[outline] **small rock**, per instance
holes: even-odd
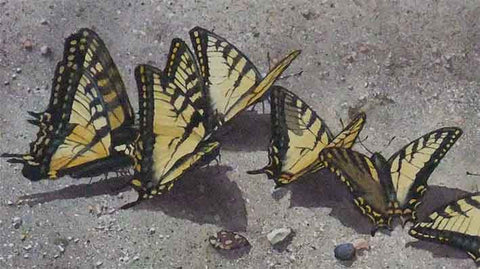
[[[32,51],[33,45],[33,44],[31,40],[30,39],[26,39],[23,43],[23,48],[30,51],[31,49]]]
[[[19,74],[20,72],[21,74],[22,69],[21,68],[17,68],[16,67],[15,72]]]
[[[150,236],[151,235],[155,234],[155,230],[156,232],[155,228],[150,228],[149,231]]]
[[[76,237],[74,240],[74,243],[78,243],[79,241],[78,237],[77,239]]]
[[[356,251],[353,244],[351,243],[344,243],[346,244],[341,244],[335,247],[334,252],[335,258],[339,259],[340,260],[347,261],[351,260],[355,257]]]
[[[51,49],[47,46],[45,45],[41,47],[40,50],[41,54],[45,56],[49,55],[51,53]]]
[[[123,199],[123,193],[120,193],[116,196],[120,199]]]
[[[101,261],[97,261],[99,262],[96,262],[95,266],[98,268],[104,263]]]
[[[64,253],[65,252],[65,248],[61,245],[58,245],[58,250],[59,248],[60,253]]]
[[[348,89],[348,90],[353,91],[354,89],[354,87],[353,86],[349,86]]]
[[[9,200],[7,201],[7,205],[11,205],[10,206],[14,204],[13,201]]]
[[[16,74],[12,74],[12,80],[14,80],[18,77],[17,76]]]
[[[48,23],[49,22],[45,19],[41,19],[40,24],[43,25],[47,25]]]
[[[19,226],[21,226],[23,222],[21,218],[17,217],[14,217],[12,221],[13,225],[14,228],[17,229],[21,227]]]
[[[292,233],[292,229],[290,228],[279,228],[281,229],[276,229],[267,234],[267,238],[271,244],[271,245],[275,245],[282,242]]]
[[[29,254],[25,254],[22,256],[26,259],[30,258],[29,257]]]
[[[7,86],[11,83],[8,81],[4,81],[4,85]]]
[[[24,250],[28,251],[32,249],[32,245],[30,244],[28,245],[23,247]]]
[[[360,239],[355,239],[352,243],[354,247],[357,251],[360,250],[366,250],[370,249],[370,247],[368,241],[362,238],[358,238]]]
[[[67,237],[68,242],[69,241],[73,240],[73,237],[69,236],[70,237]]]
[[[24,241],[27,237],[28,236],[24,233],[22,233],[20,237],[21,241]]]
[[[135,255],[137,256],[134,256],[132,260],[135,261],[139,260],[139,256]]]
[[[56,259],[60,256],[59,254],[56,254],[53,256],[55,260]]]

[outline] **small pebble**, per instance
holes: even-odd
[[[28,251],[32,249],[32,245],[29,244],[29,245],[23,247],[24,250]]]
[[[4,85],[7,86],[11,83],[8,81],[4,81]]]
[[[95,264],[97,268],[101,266],[103,263],[104,262],[99,261]]]
[[[352,243],[354,247],[357,251],[360,250],[366,250],[370,249],[370,247],[368,241],[362,238],[358,238],[360,239],[355,239]]]
[[[16,67],[15,72],[19,74],[20,72],[21,74],[22,69],[21,68],[17,68]]]
[[[70,236],[66,238],[68,239],[66,240],[70,241],[74,238]]]
[[[17,217],[14,217],[12,221],[13,225],[14,228],[17,229],[21,227],[19,226],[21,226],[23,222],[21,218]]]
[[[65,252],[65,248],[63,246],[59,245],[58,244],[58,248],[60,252],[60,253],[64,253]]]
[[[17,76],[16,74],[12,74],[12,80],[14,80],[18,77]]]
[[[292,233],[292,229],[290,228],[279,228],[281,229],[276,229],[267,234],[267,238],[271,244],[271,245],[275,245],[282,242]]]
[[[23,43],[23,48],[27,50],[32,50],[33,46],[33,44],[31,40],[30,39],[26,39]]]
[[[51,50],[48,46],[45,45],[41,47],[40,50],[41,54],[45,56],[49,54],[50,54]]]
[[[150,228],[149,231],[150,236],[151,235],[155,234],[155,230],[156,232],[155,228]]]
[[[335,247],[334,252],[335,258],[339,259],[340,260],[347,261],[351,260],[355,257],[356,251],[353,244],[351,243],[344,243],[346,244],[341,244]]]
[[[135,261],[139,260],[139,256],[134,256],[132,260]]]
[[[77,239],[76,237],[74,240],[74,243],[78,243],[79,241],[78,237]]]
[[[26,259],[30,258],[29,257],[29,254],[25,254],[22,256]]]
[[[42,19],[40,22],[41,25],[47,25],[48,23],[49,22],[45,19]]]
[[[13,205],[14,204],[13,201],[9,200],[7,201],[7,205]]]
[[[56,254],[53,256],[55,260],[56,259],[59,257],[59,254]]]

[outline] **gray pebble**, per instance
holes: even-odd
[[[45,45],[41,47],[40,50],[41,54],[45,56],[49,54],[50,54],[51,51],[49,47]]]
[[[12,221],[13,225],[14,228],[17,229],[21,227],[19,226],[21,226],[23,222],[21,218],[17,217],[14,217]]]
[[[346,244],[341,244],[335,247],[334,252],[335,258],[339,259],[340,260],[347,261],[351,260],[355,257],[356,251],[352,243],[344,243]]]

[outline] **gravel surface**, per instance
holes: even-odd
[[[267,52],[275,62],[295,48],[303,52],[285,73],[304,72],[283,80],[278,83],[296,93],[317,111],[335,133],[341,130],[340,118],[347,122],[356,111],[366,111],[367,123],[361,135],[367,148],[389,156],[409,141],[441,126],[459,126],[465,132],[428,181],[431,186],[418,213],[423,217],[431,210],[468,192],[478,191],[478,177],[466,176],[466,171],[480,172],[479,84],[480,80],[480,2],[475,0],[375,1],[371,0],[267,1],[145,1],[108,0],[102,1],[0,0],[0,85],[1,91],[0,124],[0,152],[24,153],[38,130],[27,122],[27,110],[41,111],[47,106],[54,69],[63,52],[63,40],[81,27],[94,28],[106,43],[125,81],[132,104],[137,108],[137,93],[133,75],[134,67],[142,62],[164,67],[171,39],[177,37],[188,40],[188,30],[198,25],[216,32],[238,46],[264,73],[268,69]],[[355,208],[345,187],[326,172],[319,172],[279,190],[264,176],[247,175],[246,171],[260,168],[268,162],[266,151],[270,134],[269,116],[258,105],[256,111],[243,113],[223,130],[221,165],[188,172],[170,193],[126,210],[118,210],[120,206],[137,199],[132,189],[119,189],[130,177],[117,177],[111,172],[108,178],[82,179],[61,178],[55,181],[30,182],[21,176],[21,166],[0,161],[0,268],[345,268],[474,268],[474,262],[463,252],[444,246],[417,241],[407,235],[410,224],[403,229],[398,224],[390,234],[369,235],[371,224]],[[207,238],[223,229],[235,231],[246,237],[252,246],[247,252],[236,255],[222,254],[211,247]],[[366,238],[371,249],[360,251],[353,262],[338,262],[334,256],[334,246]],[[293,234],[281,248],[272,247],[266,235],[279,228],[290,228]]]

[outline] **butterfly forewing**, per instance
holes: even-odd
[[[193,104],[196,110],[204,114],[204,121],[208,123],[208,130],[212,129],[214,124],[210,116],[211,112],[207,98],[207,94],[204,90],[203,80],[193,54],[183,40],[176,38],[172,40],[167,63],[164,72],[168,79],[176,85]]]
[[[480,262],[480,196],[475,194],[453,202],[435,211],[430,215],[428,220],[424,222],[419,222],[413,225],[409,232],[411,236],[420,239],[449,245],[466,251],[477,263]]]
[[[68,38],[66,42],[67,66],[72,65],[76,65],[86,75],[91,76],[103,97],[108,115],[109,121],[113,130],[123,127],[130,127],[134,122],[133,110],[128,99],[125,86],[119,72],[108,51],[104,43],[95,32],[88,29],[81,29],[75,34]]]
[[[190,32],[191,39],[199,62],[200,69],[208,95],[211,107],[221,122],[226,122],[240,112],[256,102],[264,95],[275,81],[289,65],[298,55],[300,51],[294,51],[277,64],[267,76],[263,79],[257,69],[247,57],[234,46],[223,38],[211,32],[196,26]]]
[[[399,205],[403,209],[408,209],[406,213],[409,212],[413,213],[419,201],[427,187],[427,181],[430,175],[451,147],[462,134],[461,129],[453,127],[446,127],[431,132],[413,141],[394,154],[389,160],[392,181],[394,189]],[[412,217],[415,218],[414,213]]]

